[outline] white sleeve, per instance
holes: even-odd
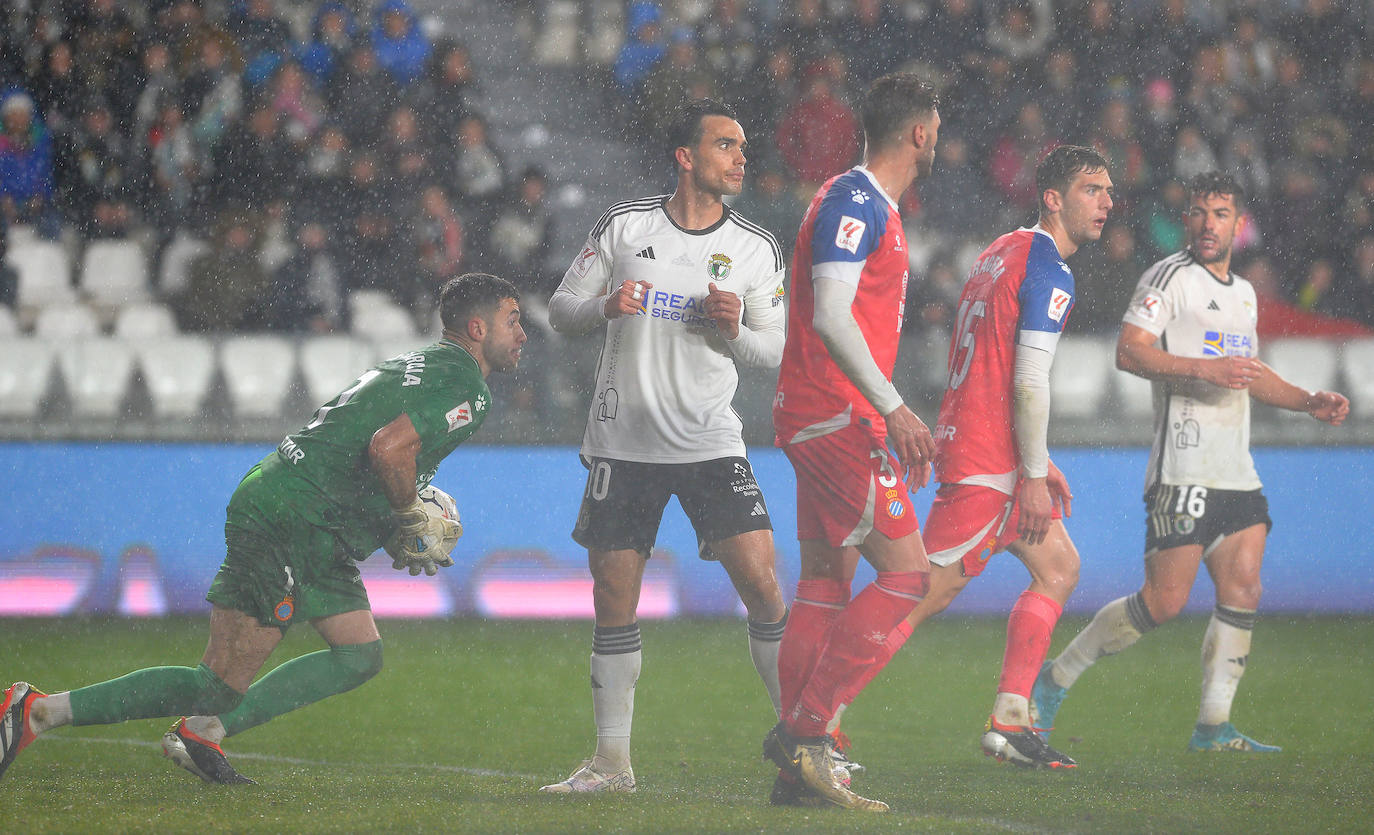
[[[610,289],[612,266],[609,248],[589,237],[551,298],[549,304],[549,319],[551,327],[558,333],[582,334],[592,330],[607,322],[604,310],[605,298]]]
[[[903,404],[902,398],[877,365],[860,328],[852,313],[852,305],[857,292],[857,285],[840,280],[813,276],[814,304],[813,327],[837,365],[869,402],[883,415],[887,415]]]
[[[1047,439],[1050,408],[1050,393],[1049,376],[1058,339],[1049,341],[1047,346],[1042,338],[1035,346],[1019,341],[1015,351],[1013,387],[1013,411],[1014,433],[1021,462],[1021,473],[1028,478],[1041,478],[1047,476],[1049,459]]]
[[[785,312],[782,302],[782,293],[785,271],[780,270],[772,276],[770,280],[755,287],[743,298],[743,319],[736,339],[725,341],[735,358],[743,365],[770,368],[775,368],[780,365],[785,339]]]

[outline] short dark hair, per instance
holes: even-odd
[[[1209,171],[1197,175],[1188,183],[1189,199],[1197,197],[1222,196],[1231,196],[1238,212],[1242,210],[1245,204],[1245,188],[1229,173],[1218,171]]]
[[[1052,189],[1064,194],[1067,190],[1074,176],[1080,173],[1092,173],[1109,168],[1108,160],[1099,152],[1089,147],[1073,145],[1061,145],[1056,147],[1037,164],[1035,175],[1040,211],[1044,211],[1044,191]]]
[[[493,312],[507,298],[519,300],[521,294],[509,280],[485,273],[468,273],[448,280],[442,287],[439,296],[441,322],[446,329],[462,331],[467,322],[473,317]]]
[[[678,108],[668,125],[667,137],[669,158],[676,164],[676,149],[683,147],[694,147],[699,144],[703,136],[702,122],[706,116],[719,115],[738,121],[738,117],[735,110],[727,104],[708,98],[701,98],[687,101]]]
[[[939,106],[939,96],[934,86],[913,73],[901,72],[884,75],[873,81],[864,95],[861,107],[861,118],[866,140],[870,145],[879,146],[887,143],[910,120],[935,111]]]

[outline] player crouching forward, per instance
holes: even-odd
[[[1266,753],[1280,751],[1240,733],[1230,722],[1230,709],[1247,662],[1261,590],[1260,571],[1271,518],[1249,448],[1250,400],[1304,413],[1335,426],[1342,423],[1350,410],[1347,399],[1337,392],[1308,392],[1286,381],[1257,359],[1257,301],[1251,284],[1229,271],[1232,242],[1245,225],[1243,188],[1230,176],[1213,172],[1200,175],[1191,184],[1190,208],[1184,218],[1188,247],[1154,264],[1141,278],[1124,318],[1117,346],[1117,367],[1152,381],[1154,391],[1155,429],[1145,488],[1145,583],[1138,592],[1106,604],[1055,660],[1046,664],[1035,684],[1032,703],[1047,737],[1068,688],[1098,659],[1125,650],[1152,629],[1177,615],[1186,603],[1200,564],[1205,562],[1216,589],[1216,607],[1203,638],[1201,703],[1189,750]]]
[[[0,776],[37,735],[61,725],[91,725],[186,714],[164,738],[164,750],[175,762],[210,783],[248,783],[227,761],[219,741],[292,710],[357,687],[381,670],[381,642],[356,563],[384,545],[396,568],[429,575],[453,562],[449,554],[461,532],[451,500],[428,485],[440,462],[484,423],[490,407],[489,372],[515,369],[525,340],[516,290],[506,279],[471,273],[446,282],[439,295],[444,337],[438,342],[379,364],[318,410],[311,421],[250,470],[230,499],[226,529],[227,554],[206,597],[212,604],[209,645],[199,666],[150,667],[107,682],[46,696],[21,681],[7,689],[0,714]],[[309,621],[330,648],[289,660],[254,682],[255,676],[293,622]],[[446,504],[446,513],[426,511],[421,494]]]
[[[745,455],[741,422],[730,406],[739,381],[735,364],[776,367],[783,349],[782,258],[774,237],[725,206],[721,196],[741,193],[745,163],[743,130],[730,109],[705,99],[688,103],[674,119],[670,148],[678,173],[676,193],[615,204],[602,216],[550,302],[550,322],[561,333],[586,333],[605,328],[604,347],[581,452],[589,471],[573,539],[588,549],[595,613],[591,661],[592,702],[597,734],[596,753],[565,780],[542,787],[543,793],[630,792],[637,789],[629,755],[634,693],[641,666],[641,640],[636,614],[643,574],[668,499],[675,494],[698,535],[702,557],[721,561],[747,610],[749,650],[776,712],[778,708],[778,649],[787,613],[775,575],[771,524],[764,498]]]

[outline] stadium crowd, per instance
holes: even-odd
[[[860,150],[854,97],[873,76],[908,65],[952,90],[933,175],[901,198],[912,242],[911,331],[945,332],[969,261],[991,232],[1034,217],[1034,163],[1060,141],[1093,144],[1111,160],[1118,204],[1102,247],[1089,248],[1072,264],[1082,292],[1069,332],[1110,334],[1143,267],[1182,245],[1183,180],[1213,167],[1233,172],[1249,190],[1252,219],[1237,247],[1236,271],[1256,284],[1261,297],[1261,335],[1374,333],[1374,6],[1349,0],[755,0],[632,0],[622,9],[623,42],[604,66],[584,49],[581,71],[605,82],[607,123],[618,123],[649,172],[667,168],[647,150],[658,146],[665,114],[686,97],[713,96],[736,105],[751,141],[748,187],[735,206],[789,246],[808,198],[819,182],[856,162]],[[431,331],[433,294],[444,279],[475,268],[509,276],[532,297],[548,298],[565,253],[551,252],[555,220],[548,185],[579,178],[554,160],[513,172],[474,101],[478,68],[463,42],[428,28],[404,0],[20,0],[0,15],[0,206],[5,226],[24,226],[77,252],[96,239],[130,238],[146,250],[156,297],[171,306],[183,331],[348,331],[352,293],[378,290],[412,311],[422,332]],[[514,6],[533,32],[547,18],[542,0]],[[0,273],[0,304],[14,304],[15,273]],[[594,3],[585,4],[581,37],[591,39]]]

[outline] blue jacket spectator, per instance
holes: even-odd
[[[374,26],[372,32],[372,41],[379,64],[402,86],[408,85],[423,73],[432,47],[429,41],[422,32],[418,18],[405,0],[386,0],[374,10]]]
[[[625,93],[634,91],[653,67],[664,57],[666,50],[660,25],[661,11],[656,4],[645,0],[636,0],[627,11],[627,38],[613,67],[613,75],[616,82]]]
[[[0,123],[4,124],[0,137],[0,207],[8,222],[35,223],[46,236],[55,237],[57,230],[54,225],[58,221],[54,207],[54,153],[52,137],[35,115],[34,100],[24,92],[13,92],[0,103]]]
[[[351,49],[357,33],[357,22],[348,6],[340,0],[327,0],[317,9],[312,22],[312,39],[298,48],[296,57],[301,67],[322,86]]]

